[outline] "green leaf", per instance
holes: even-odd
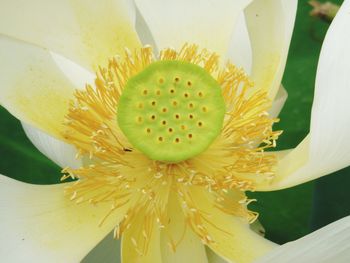
[[[39,152],[32,144],[26,136],[19,121],[10,115],[4,108],[0,107],[0,118],[1,122],[0,129],[0,154],[1,158],[0,167],[0,174],[2,174],[18,180],[30,183],[43,184],[47,184],[58,183],[61,176],[60,170],[62,170],[46,157]]]

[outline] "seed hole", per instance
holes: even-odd
[[[168,130],[170,133],[174,131],[172,130],[174,129],[170,128]]]
[[[156,95],[159,95],[157,96],[161,95],[161,91],[159,90],[157,90],[156,93]]]
[[[203,123],[202,122],[198,122],[198,126],[201,127],[203,126]]]
[[[187,86],[190,86],[188,87],[192,86],[192,82],[190,81],[188,81],[187,84]]]
[[[173,90],[172,88],[170,91],[171,94],[174,94],[175,92],[174,88]]]
[[[175,116],[176,119],[179,119],[180,117],[179,113],[178,115],[177,113]]]
[[[185,125],[181,125],[181,129],[184,130],[186,130],[186,126]]]
[[[192,139],[193,135],[192,134],[188,134],[188,138],[191,139]]]
[[[190,119],[193,119],[194,117],[191,113],[189,116]]]
[[[207,108],[205,107],[203,107],[202,110],[203,112],[207,112]]]
[[[189,97],[189,94],[188,93],[184,93],[184,97],[187,98]]]
[[[188,107],[190,108],[194,108],[194,104],[193,103],[189,103]]]
[[[198,92],[198,96],[201,97],[203,97],[203,93],[202,92]]]
[[[163,108],[162,111],[163,113],[167,112],[167,108]]]
[[[176,143],[179,143],[180,141],[179,137],[178,139],[177,137],[175,140]]]
[[[172,104],[173,106],[177,106],[178,105],[177,101],[173,101]]]
[[[146,95],[148,94],[148,90],[144,89],[146,90],[143,90],[143,94]]]
[[[162,84],[164,83],[164,79],[163,78],[159,78],[159,83]]]
[[[151,133],[151,129],[149,128],[147,128],[146,132],[149,133]]]
[[[164,140],[163,137],[158,137],[158,141],[162,142]]]
[[[167,123],[164,119],[162,122],[163,125],[166,125]]]
[[[154,116],[153,114],[151,117],[152,120],[155,120],[156,118],[155,114]]]
[[[138,118],[138,122],[140,123],[144,120],[143,119],[140,115]]]
[[[180,79],[179,77],[175,77],[174,81],[177,83],[181,80]]]
[[[154,106],[156,106],[156,101],[152,101],[151,105]]]

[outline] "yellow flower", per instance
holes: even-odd
[[[345,167],[349,162],[349,154],[338,149],[350,143],[346,133],[337,129],[349,122],[337,111],[346,110],[346,80],[336,77],[345,66],[335,71],[326,62],[320,63],[310,134],[294,150],[279,152],[263,151],[274,146],[280,132],[271,130],[287,94],[280,85],[294,22],[297,1],[288,0],[272,1],[169,1],[159,0],[141,1],[58,1],[54,3],[37,0],[29,2],[13,1],[4,4],[0,11],[0,44],[1,82],[0,104],[21,121],[28,136],[41,151],[63,168],[63,180],[70,177],[78,181],[49,186],[30,185],[0,176],[1,216],[1,258],[9,262],[78,262],[112,230],[115,238],[122,237],[122,262],[212,262],[212,251],[229,262],[251,262],[277,246],[250,230],[249,225],[258,216],[247,208],[248,201],[244,191],[268,191],[293,186]],[[336,78],[339,91],[332,93],[327,89]],[[328,57],[327,41],[322,56]]]

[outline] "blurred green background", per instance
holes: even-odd
[[[282,191],[255,193],[250,193],[249,197],[259,200],[250,206],[251,209],[260,213],[260,220],[266,229],[267,237],[275,242],[282,243],[298,238],[337,219],[350,214],[350,193],[348,189],[350,185],[350,167],[334,174],[306,184]],[[305,0],[299,2],[296,24],[293,36],[283,83],[289,94],[287,102],[280,116],[281,120],[275,128],[285,130],[278,143],[278,149],[284,149],[295,147],[309,131],[310,115],[318,57],[324,36],[329,25],[318,19],[308,16],[311,8]],[[45,184],[58,183],[60,178],[60,168],[50,161],[37,150],[26,137],[19,122],[15,119],[4,109],[0,107],[0,118],[1,122],[0,129],[0,173],[25,182]],[[340,4],[343,1],[332,1]]]

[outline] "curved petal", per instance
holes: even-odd
[[[202,189],[193,187],[191,190],[193,200],[201,212],[208,215],[208,221],[203,221],[203,225],[207,230],[210,237],[216,243],[209,243],[208,246],[217,254],[224,259],[230,262],[250,263],[253,260],[263,255],[275,247],[275,244],[257,234],[249,228],[249,224],[243,219],[225,213],[214,206],[212,198],[206,189]]]
[[[295,241],[287,243],[277,248],[270,253],[269,253],[261,259],[254,262],[257,263],[292,263],[296,262],[301,263],[317,262],[318,263],[328,263],[332,262],[341,263],[345,263],[349,262],[350,254],[350,217],[347,217],[340,220]]]
[[[103,65],[108,62],[108,58],[122,52],[125,47],[132,49],[139,46],[139,41],[133,26],[134,12],[133,7],[128,1],[122,0],[105,0],[101,1],[87,0],[65,0],[55,1],[35,0],[31,1],[21,0],[5,0],[1,2],[0,17],[0,33],[44,47],[63,55],[88,69],[97,69],[97,65]]]
[[[2,70],[0,77],[0,104],[4,107],[17,118],[31,125],[59,138],[63,127],[63,121],[68,109],[70,99],[73,98],[73,93],[79,80],[83,88],[85,82],[91,81],[91,75],[72,62],[67,63],[66,59],[59,59],[46,50],[33,45],[4,36],[0,35],[0,66]],[[61,71],[64,67],[66,72]],[[86,81],[82,78],[88,78]]]
[[[349,88],[350,84],[350,77],[349,73],[350,61],[350,35],[344,34],[350,26],[350,15],[348,11],[350,7],[350,1],[346,0],[343,4],[328,31],[322,48],[317,71],[315,93],[312,111],[310,133],[308,137],[295,149],[281,159],[277,172],[277,176],[270,186],[259,186],[257,190],[273,190],[289,187],[309,181],[336,171],[350,165],[350,106],[349,102],[350,96]]]
[[[186,42],[198,44],[202,48],[206,48],[225,56],[228,49],[229,42],[239,13],[247,6],[251,0],[239,0],[235,1],[225,0],[212,1],[208,0],[194,0],[190,1],[184,0],[179,0],[175,1],[169,0],[152,0],[150,1],[136,0],[136,5],[140,13],[143,17],[151,32],[154,40],[159,50],[170,47],[177,49],[181,48]]]
[[[124,232],[122,236],[121,249],[121,263],[127,263],[131,262],[136,263],[162,263],[162,257],[160,249],[160,230],[158,225],[153,221],[146,227],[150,227],[150,234],[146,235],[142,228],[145,224],[143,215],[139,214],[136,219],[129,228]],[[143,251],[145,244],[146,244],[147,248]],[[148,242],[145,240],[148,239]]]
[[[68,167],[75,168],[79,168],[82,164],[81,159],[76,159],[77,152],[74,146],[73,146],[53,137],[30,125],[22,122],[22,125],[27,136],[29,138],[36,148],[51,160],[62,168]]]
[[[88,255],[87,254],[81,262],[82,263],[94,263],[98,262],[109,263],[120,263],[120,240],[115,239],[113,236],[113,232],[106,237],[95,247],[90,251]]]
[[[280,87],[277,93],[270,109],[269,112],[270,117],[274,118],[278,117],[287,99],[288,95],[287,91],[285,89],[281,84]]]
[[[1,259],[5,262],[79,262],[98,242],[104,238],[123,217],[123,213],[116,214],[99,227],[100,220],[106,215],[110,208],[110,204],[100,204],[93,207],[89,202],[77,204],[64,197],[64,188],[69,184],[63,184],[46,186],[32,185],[16,181],[7,177],[0,175],[0,232],[1,230],[0,241],[1,245],[0,250]]]
[[[209,248],[207,246],[206,250],[208,259],[208,263],[228,263],[228,262],[220,257],[216,254]]]
[[[246,19],[252,47],[252,78],[255,82],[255,87],[268,91],[271,98],[274,98],[280,85],[285,66],[296,14],[297,4],[297,0],[271,0],[263,1],[255,0],[245,11]]]
[[[172,195],[169,200],[168,207],[169,224],[161,233],[161,240],[160,244],[162,255],[162,262],[167,263],[172,263],[187,262],[189,258],[192,263],[207,263],[207,257],[204,244],[201,241],[185,223],[185,218],[179,204],[174,195]]]
[[[237,20],[230,42],[228,52],[226,56],[229,60],[233,64],[238,67],[242,67],[247,74],[250,75],[252,66],[252,50],[249,35],[245,18],[243,9],[239,14]]]

